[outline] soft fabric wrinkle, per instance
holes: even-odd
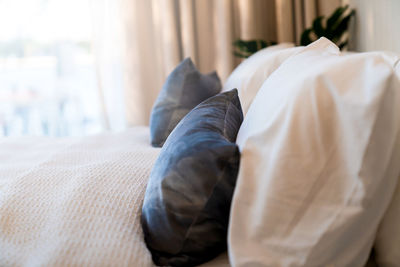
[[[398,85],[393,82],[393,66],[378,53],[343,56],[328,40],[323,38],[288,58],[263,84],[249,108],[237,138],[242,155],[237,184],[232,203],[229,232],[230,257],[232,266],[247,266],[251,264],[263,266],[324,266],[330,264],[341,266],[363,266],[368,257],[380,219],[389,203],[395,182],[398,177],[399,165],[393,165],[390,152],[396,138],[395,134],[400,126],[392,122],[400,120],[397,110],[400,103]],[[388,97],[388,92],[393,92],[393,97]],[[386,172],[387,165],[391,171]]]

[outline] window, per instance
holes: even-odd
[[[90,0],[0,0],[0,136],[39,135],[61,136],[93,134],[102,130],[100,111],[100,98],[98,91],[95,65],[91,42],[92,26]]]

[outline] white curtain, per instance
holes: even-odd
[[[233,56],[232,42],[236,39],[261,39],[282,42],[298,42],[301,32],[308,27],[316,16],[330,13],[340,4],[341,0],[105,0],[97,1],[93,1],[95,15],[94,28],[94,40],[98,62],[100,93],[103,98],[103,111],[106,118],[104,124],[113,129],[133,125],[143,125],[148,124],[151,107],[166,77],[182,59],[190,56],[201,72],[209,72],[216,69],[223,82],[240,60]]]

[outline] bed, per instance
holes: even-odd
[[[146,248],[140,223],[140,213],[148,177],[153,164],[160,150],[149,145],[149,131],[147,127],[135,127],[120,133],[108,133],[88,137],[66,138],[57,139],[41,137],[0,139],[0,266],[153,266],[150,253]],[[203,266],[229,266],[226,254]]]
[[[142,204],[150,172],[160,152],[160,148],[153,148],[150,144],[148,127],[135,127],[119,133],[106,133],[88,137],[54,138],[37,137],[0,139],[0,266],[154,266],[150,252],[146,247],[140,222]],[[389,49],[393,51],[399,50],[398,43],[392,42],[392,35],[388,34],[379,39],[380,44],[371,42],[375,38],[373,33],[378,31],[380,25],[389,25],[381,22],[385,16],[379,16],[380,21],[373,19],[370,26],[367,22],[366,9],[370,10],[373,1],[363,1],[351,0],[346,2],[354,5],[362,13],[357,18],[357,26],[360,30],[353,43],[353,48],[363,50]],[[229,266],[228,254],[224,253],[202,267]],[[390,6],[374,5],[377,14]],[[393,7],[393,11],[400,4],[396,1],[388,1]],[[392,65],[396,67],[396,72],[400,74],[398,60]],[[371,26],[375,31],[368,31]],[[368,266],[375,266],[371,261]]]
[[[9,138],[0,139],[0,266],[154,266],[151,255],[146,246],[140,221],[143,200],[151,170],[161,150],[150,145],[149,127],[134,127],[119,133],[107,133],[84,137],[57,138],[41,137]],[[206,267],[230,266],[228,254],[224,253],[213,260],[200,266]],[[245,228],[240,225],[235,234],[239,233]],[[235,242],[231,239],[231,245],[240,245],[240,241]],[[236,266],[253,266],[238,262]],[[236,213],[236,219],[246,217]],[[238,184],[243,189],[248,185]],[[239,248],[234,253],[245,251]]]

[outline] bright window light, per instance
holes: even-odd
[[[102,130],[100,111],[100,101],[91,42],[92,34],[92,25],[90,0],[0,0],[0,136],[41,135],[59,136],[84,135],[95,133]]]

